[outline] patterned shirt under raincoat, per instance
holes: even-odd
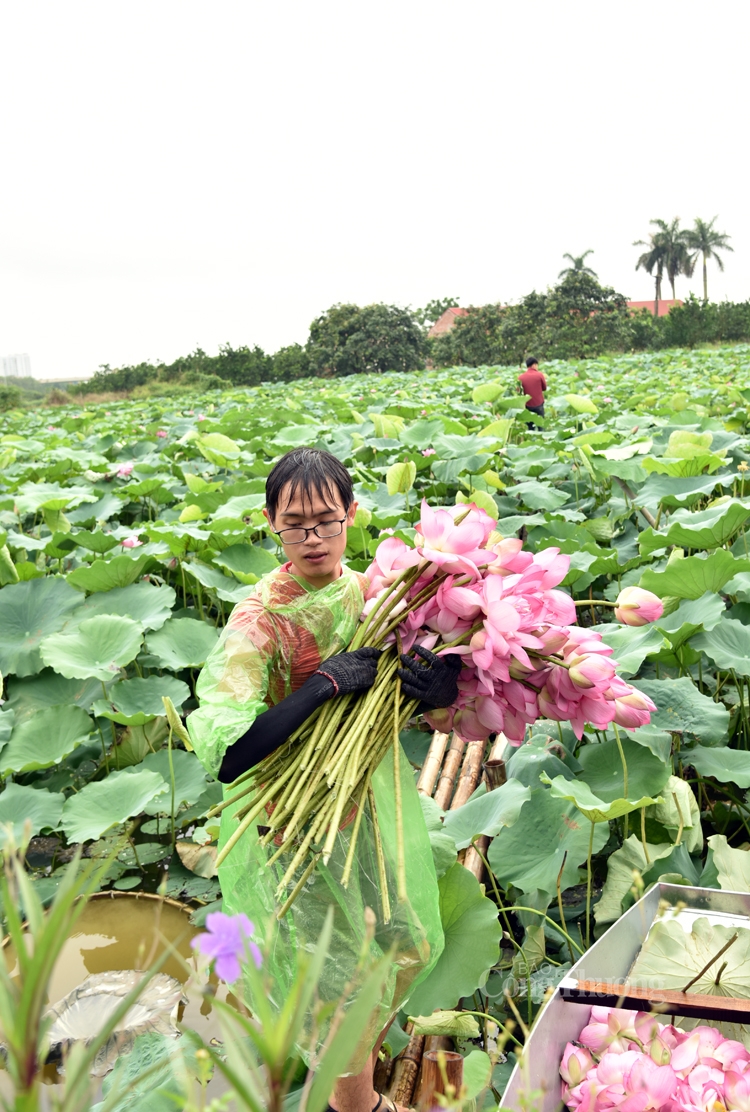
[[[378,1034],[436,962],[445,944],[439,913],[437,881],[429,841],[411,767],[404,754],[400,762],[408,900],[399,904],[396,892],[396,858],[393,761],[390,753],[376,770],[372,782],[383,841],[392,917],[389,924],[383,924],[374,841],[367,811],[363,817],[356,852],[356,863],[346,890],[338,881],[348,848],[351,817],[341,826],[328,868],[317,866],[288,914],[277,922],[274,892],[285,868],[283,861],[267,866],[271,850],[259,844],[257,825],[252,826],[231,851],[219,871],[225,913],[245,912],[255,924],[257,936],[271,945],[266,967],[271,976],[271,999],[277,1008],[283,1005],[297,969],[297,955],[314,947],[330,906],[335,908],[332,944],[319,989],[322,1000],[336,1001],[355,972],[366,936],[365,908],[372,908],[378,921],[369,952],[374,961],[396,945],[392,970],[366,1036],[349,1066],[350,1073],[361,1069]],[[258,581],[254,593],[237,605],[203,669],[195,686],[201,707],[188,717],[188,729],[197,755],[210,772],[217,776],[226,750],[248,730],[258,715],[299,688],[327,658],[345,650],[354,635],[363,606],[366,578],[345,568],[340,578],[319,590],[292,574],[288,563]],[[223,846],[236,826],[234,812],[248,800],[223,810],[219,843]]]

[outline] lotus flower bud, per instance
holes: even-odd
[[[605,691],[615,673],[615,666],[610,660],[603,656],[596,654],[588,654],[574,657],[571,662],[568,674],[570,681],[577,687],[585,689],[599,688]]]
[[[636,586],[631,586],[623,589],[618,596],[614,613],[618,621],[624,624],[635,627],[647,624],[660,618],[663,612],[663,603],[655,594]]]

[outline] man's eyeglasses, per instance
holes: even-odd
[[[328,539],[340,535],[343,531],[343,525],[347,518],[325,522],[309,528],[301,527],[294,527],[272,532],[280,539],[283,544],[292,545],[305,542],[309,533],[314,533],[319,539]]]

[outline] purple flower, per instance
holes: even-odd
[[[215,971],[219,978],[231,984],[240,978],[240,960],[250,955],[259,969],[263,960],[258,946],[251,940],[255,925],[242,913],[232,916],[219,912],[214,912],[206,916],[207,931],[192,940],[191,946],[215,962]]]

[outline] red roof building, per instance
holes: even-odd
[[[658,302],[658,314],[655,314],[655,306],[656,304],[654,300],[646,301],[627,301],[627,307],[632,310],[635,311],[646,309],[659,317],[663,317],[667,315],[672,308],[683,305],[683,301],[678,299],[674,300],[670,299],[665,299]]]
[[[468,315],[468,309],[454,306],[447,309],[442,314],[429,330],[428,336],[433,337],[442,335],[448,333],[454,325],[457,317]]]

